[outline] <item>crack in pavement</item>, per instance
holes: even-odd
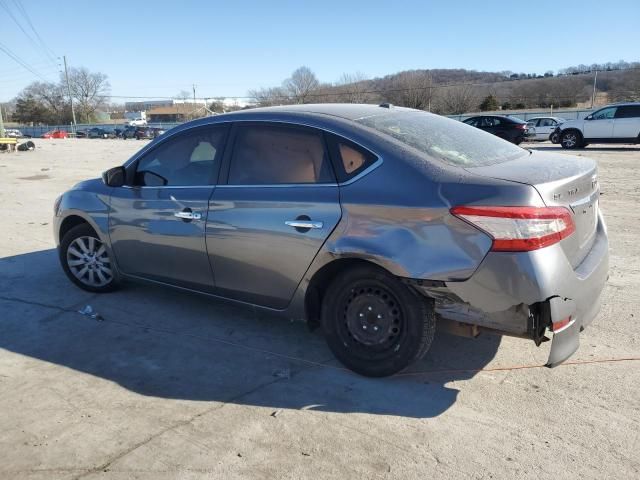
[[[286,378],[276,378],[276,379],[266,382],[232,397],[218,405],[214,406],[196,414],[185,420],[182,420],[166,427],[151,435],[147,438],[116,454],[110,458],[104,463],[93,468],[84,470],[84,473],[74,477],[73,480],[79,480],[87,476],[100,471],[106,471],[114,463],[166,433],[187,425],[199,418],[223,408],[227,405],[241,399],[246,396],[255,393],[261,389],[283,381]],[[314,367],[315,366],[309,366],[296,372],[292,372],[290,379]]]

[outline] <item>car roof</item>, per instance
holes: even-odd
[[[334,103],[332,104],[300,104],[253,108],[234,112],[224,115],[231,116],[259,113],[277,113],[320,114],[329,115],[342,118],[349,120],[354,120],[366,117],[381,115],[395,111],[409,111],[413,109],[395,106],[388,104],[375,105],[371,104],[342,104]]]

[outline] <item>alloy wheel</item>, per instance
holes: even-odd
[[[113,279],[113,273],[110,260],[105,247],[99,239],[89,236],[80,236],[72,241],[67,248],[66,257],[67,264],[72,274],[81,282],[86,285],[93,287],[102,287],[110,283]]]
[[[562,140],[564,145],[569,148],[572,148],[576,146],[578,142],[577,135],[577,134],[571,132],[564,135]]]

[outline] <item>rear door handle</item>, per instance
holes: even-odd
[[[309,229],[321,229],[323,226],[323,222],[316,221],[302,220],[294,220],[290,221],[285,221],[286,225],[294,228]]]
[[[180,211],[174,213],[174,216],[181,219],[186,220],[199,220],[203,217],[200,213],[189,211]]]

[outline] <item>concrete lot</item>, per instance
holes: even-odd
[[[0,478],[57,479],[86,478],[185,478],[534,478],[638,478],[640,474],[640,361],[628,361],[566,365],[551,370],[544,368],[513,369],[509,367],[542,365],[549,350],[518,339],[483,336],[475,340],[439,334],[429,355],[407,375],[371,381],[340,369],[318,333],[309,333],[305,326],[206,298],[152,286],[129,284],[115,294],[95,295],[79,290],[67,280],[57,262],[51,227],[52,204],[57,195],[81,179],[98,176],[104,169],[124,162],[142,142],[114,140],[38,140],[36,151],[0,155]],[[603,210],[608,221],[611,244],[611,275],[600,317],[582,334],[582,345],[573,360],[586,361],[640,357],[640,241],[640,147],[606,147],[594,145],[579,153],[599,160]],[[76,312],[88,304],[103,316],[102,322]],[[548,143],[533,148],[560,150]]]

